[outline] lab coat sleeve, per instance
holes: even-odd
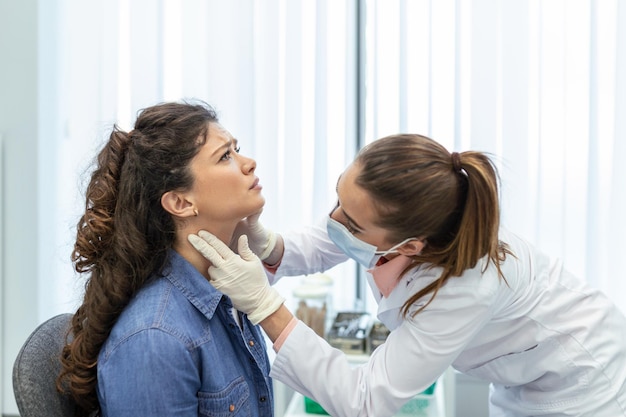
[[[328,236],[326,229],[326,218],[323,218],[321,221],[314,225],[299,231],[294,231],[284,234],[283,237],[285,247],[283,257],[280,264],[275,274],[268,273],[269,279],[273,283],[283,276],[294,276],[326,271],[340,263],[346,261],[348,258],[340,249],[335,246]]]
[[[366,364],[352,368],[343,352],[333,348],[301,322],[293,330],[277,354],[272,367],[271,376],[318,402],[334,417],[362,416],[391,416],[407,401],[427,388],[441,375],[488,320],[491,313],[491,297],[472,287],[465,288],[457,286],[448,293],[443,288],[433,302],[414,318],[406,318],[399,327],[390,334],[386,342],[376,349]]]

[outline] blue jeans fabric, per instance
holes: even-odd
[[[169,266],[162,277],[156,277],[139,292],[121,314],[99,354],[98,367],[98,396],[103,416],[262,416],[273,416],[273,393],[265,342],[259,328],[251,324],[245,315],[238,312],[241,327],[233,317],[230,299],[218,291],[190,264],[176,252],[170,251]]]

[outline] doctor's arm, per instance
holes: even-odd
[[[326,225],[327,215],[314,224],[283,234],[275,233],[263,227],[259,221],[259,213],[240,221],[235,230],[229,246],[234,252],[238,252],[238,239],[243,235],[248,236],[248,245],[252,252],[258,256],[266,267],[267,277],[273,285],[281,277],[297,276],[325,271],[349,259],[328,237]]]
[[[404,323],[390,335],[388,342],[379,347],[368,363],[353,369],[341,351],[334,349],[313,331],[295,318],[284,305],[284,300],[268,282],[261,261],[248,249],[245,235],[239,240],[239,256],[233,252],[217,238],[205,232],[199,232],[200,236],[190,235],[188,239],[213,265],[209,267],[210,283],[229,296],[237,309],[247,314],[252,323],[260,325],[274,344],[274,349],[279,353],[272,367],[272,376],[311,398],[315,398],[331,415],[342,416],[391,415],[404,403],[429,386],[450,364],[481,325],[476,318],[476,305],[472,302],[466,303],[472,314],[465,310],[447,325],[441,325],[446,315],[441,309],[429,314],[427,320],[410,320]],[[455,303],[456,299],[444,302],[448,305]]]

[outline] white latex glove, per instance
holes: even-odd
[[[239,238],[243,235],[247,235],[249,248],[262,260],[264,260],[268,258],[276,245],[277,238],[275,233],[270,230],[263,227],[264,226],[258,221],[261,214],[261,211],[244,219],[239,222],[236,227],[230,244],[231,249],[236,250],[239,243]]]
[[[198,235],[190,234],[187,239],[202,255],[212,263],[208,270],[211,284],[217,289],[230,297],[236,309],[247,314],[250,321],[256,325],[280,308],[285,300],[274,288],[270,286],[263,266],[259,258],[248,247],[247,235],[243,235],[238,239],[238,255],[219,239],[207,231],[200,231]]]

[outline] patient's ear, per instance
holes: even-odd
[[[175,191],[168,191],[162,195],[161,200],[161,204],[164,209],[171,214],[178,217],[189,217],[196,216],[197,211],[194,207],[193,203],[187,199],[187,196],[183,193]]]

